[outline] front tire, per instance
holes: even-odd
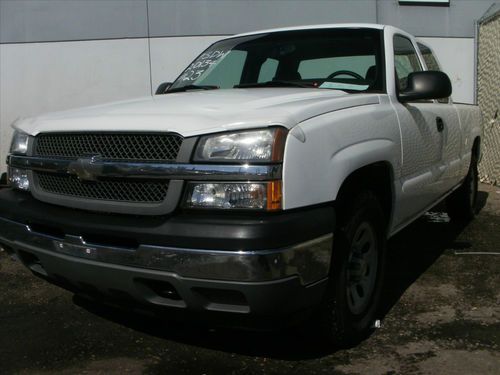
[[[346,347],[357,343],[363,339],[372,331],[376,318],[382,288],[386,249],[386,220],[381,206],[375,194],[369,191],[358,194],[342,215],[339,228],[335,233],[331,272],[329,282],[322,306],[319,312],[320,333],[327,342],[337,347]]]

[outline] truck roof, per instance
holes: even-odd
[[[308,25],[287,27],[279,28],[267,29],[249,32],[239,34],[230,36],[229,38],[259,34],[265,33],[286,31],[305,30],[319,29],[334,28],[359,28],[376,29],[380,30],[385,29],[386,25],[379,24],[363,23],[338,23],[336,24],[326,24]]]

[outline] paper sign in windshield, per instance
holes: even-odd
[[[213,50],[215,51],[210,51],[203,54],[185,70],[178,80],[183,81],[195,81],[198,79],[227,54],[230,51],[217,50]]]

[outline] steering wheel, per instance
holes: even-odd
[[[339,75],[348,75],[360,80],[364,80],[366,79],[359,74],[355,72],[346,70],[340,70],[330,74],[326,79],[328,80],[333,78]]]

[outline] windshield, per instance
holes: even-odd
[[[264,87],[295,87],[343,90],[349,92],[384,92],[383,58],[381,44],[381,31],[370,29],[316,29],[312,30],[286,31],[232,38],[215,43],[205,51],[180,75],[167,92],[173,92],[191,89],[222,89]]]

